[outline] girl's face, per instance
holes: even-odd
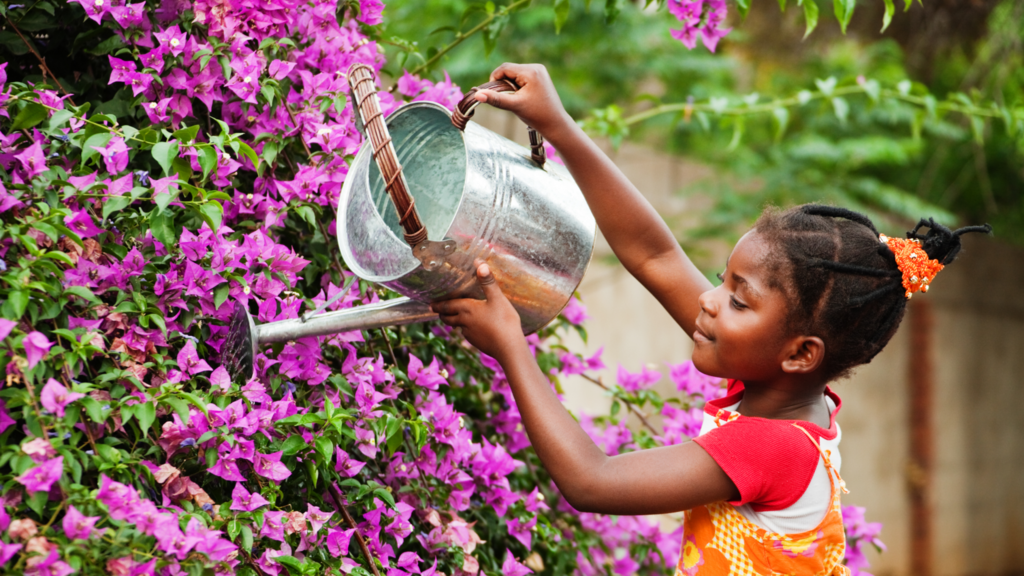
[[[701,372],[714,376],[739,379],[747,383],[767,381],[783,375],[782,364],[785,354],[788,303],[785,295],[777,289],[769,287],[767,267],[763,264],[772,247],[757,231],[750,231],[739,240],[727,262],[726,270],[721,275],[723,284],[704,293],[699,298],[700,311],[693,336],[695,344],[692,360]]]

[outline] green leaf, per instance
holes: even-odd
[[[200,205],[198,209],[202,218],[209,226],[211,230],[216,231],[220,230],[223,214],[223,207],[218,201],[211,201]]]
[[[18,113],[12,122],[10,132],[31,128],[35,126],[48,117],[48,110],[41,105],[33,102],[28,102]]]
[[[44,490],[33,492],[32,494],[28,499],[28,505],[39,517],[43,517],[43,512],[45,509],[49,496],[49,492]]]
[[[314,447],[317,454],[321,457],[323,462],[329,462],[332,460],[334,453],[334,444],[328,437],[321,436],[314,439]]]
[[[17,320],[22,317],[27,306],[29,297],[26,292],[19,290],[13,290],[7,294],[7,299],[2,306],[0,310],[5,318]]]
[[[234,541],[240,532],[241,530],[241,523],[236,519],[231,519],[227,524],[227,531],[230,540]]]
[[[741,142],[745,127],[744,117],[740,116],[735,118],[734,123],[734,129],[732,138],[727,148],[728,151],[732,151],[736,150]]]
[[[155,412],[156,408],[155,403],[151,401],[147,401],[136,406],[136,417],[144,433],[148,433],[154,421],[156,416]]]
[[[249,159],[253,166],[258,168],[259,164],[259,157],[249,145],[244,142],[236,140],[237,148],[237,153],[242,155]]]
[[[196,146],[198,147],[198,158],[200,166],[202,167],[204,180],[213,170],[217,169],[218,157],[216,149],[209,145]]]
[[[790,115],[788,109],[784,107],[778,107],[772,110],[772,114],[775,121],[775,140],[776,142],[780,141],[785,133],[789,120]]]
[[[304,449],[307,445],[301,435],[295,434],[288,437],[281,446],[281,449],[284,455],[293,455]]]
[[[51,132],[58,129],[66,123],[70,118],[74,117],[74,113],[70,110],[59,110],[54,112],[48,123],[48,130]]]
[[[151,152],[152,156],[162,168],[164,176],[168,176],[173,173],[172,168],[173,161],[178,157],[179,151],[179,146],[178,142],[160,142],[153,145]]]
[[[223,303],[227,300],[230,292],[230,283],[224,283],[217,286],[215,290],[214,296],[214,300],[215,308],[219,309]]]
[[[804,13],[806,25],[806,31],[804,35],[804,40],[811,34],[818,24],[819,10],[815,0],[803,0]]]
[[[173,396],[169,396],[161,399],[161,402],[171,407],[184,423],[188,423],[190,419],[189,408],[187,403],[181,399]]]
[[[101,133],[95,134],[86,139],[86,140],[82,147],[81,160],[82,164],[84,164],[90,160],[93,156],[99,157],[99,152],[95,150],[95,147],[103,147],[107,145],[112,138],[112,134],[109,132],[103,132]]]
[[[300,217],[310,225],[311,229],[316,230],[317,228],[316,216],[314,210],[308,205],[302,205],[296,210]]]
[[[833,110],[837,118],[841,124],[845,125],[847,120],[850,109],[848,102],[843,97],[837,97],[832,99]]]
[[[621,11],[620,4],[621,0],[606,0],[604,10],[606,24],[611,24],[616,20]]]
[[[856,0],[833,0],[834,12],[840,24],[842,33],[846,34],[847,27],[852,17],[856,4]],[[813,0],[804,0],[809,1]]]
[[[82,286],[71,286],[64,289],[64,294],[71,294],[83,298],[88,301],[96,304],[100,304],[102,303],[89,288]]]
[[[178,197],[180,190],[179,188],[169,188],[164,192],[162,192],[154,196],[153,200],[157,207],[157,212],[158,214],[162,213],[171,202]]]
[[[275,556],[273,559],[287,568],[290,573],[296,576],[302,576],[303,571],[301,562],[297,559],[288,555],[281,555],[279,556]]]
[[[242,548],[248,552],[251,552],[253,544],[253,533],[251,528],[247,525],[241,527],[241,544]]]
[[[132,198],[129,196],[115,196],[107,199],[103,206],[102,215],[104,222],[113,213],[121,211],[132,203]]]
[[[85,410],[91,421],[97,424],[104,423],[110,412],[109,407],[105,408],[105,406],[98,401],[91,397],[87,396],[79,400],[79,402]]]
[[[261,155],[264,162],[269,165],[273,165],[275,163],[280,147],[279,143],[272,141],[267,141],[264,145]]]
[[[198,134],[200,128],[199,125],[192,125],[178,130],[172,133],[173,138],[184,144],[189,144],[193,143]]]
[[[748,14],[751,7],[750,0],[736,0],[737,9],[741,16],[745,19]]]
[[[978,145],[984,145],[984,134],[985,122],[982,117],[972,116],[970,118],[971,129],[974,140]]]
[[[560,33],[561,30],[568,18],[570,10],[570,4],[569,0],[555,0],[554,4],[555,22],[554,20],[556,34]]]
[[[150,228],[154,237],[168,247],[175,245],[177,242],[179,229],[174,226],[174,216],[173,212],[168,212],[158,213],[154,211],[150,218]]]
[[[374,495],[378,497],[382,500],[386,502],[391,508],[394,508],[396,504],[394,497],[391,492],[383,488],[378,488],[373,491]]]
[[[785,0],[778,0],[779,6],[780,6],[780,10],[784,12],[786,9],[787,5],[787,1]]]
[[[873,103],[877,103],[879,100],[881,91],[881,87],[878,81],[873,79],[867,79],[862,85],[862,87]]]
[[[880,32],[884,33],[890,24],[892,20],[895,11],[894,0],[884,0],[885,12],[883,18],[883,24]]]
[[[837,79],[834,77],[830,77],[824,80],[818,79],[814,80],[816,85],[823,95],[828,96],[832,95],[837,84]]]
[[[100,443],[96,445],[97,454],[103,459],[116,464],[121,461],[121,454],[119,450],[109,445]]]

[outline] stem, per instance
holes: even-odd
[[[54,512],[47,524],[43,526],[39,533],[44,534],[55,521],[57,516],[63,508],[66,503],[66,500],[62,500],[57,508]]]
[[[841,96],[862,94],[867,95],[867,91],[861,85],[837,88],[827,95],[821,91],[812,92],[809,98],[802,100],[798,95],[761,104],[721,108],[713,107],[710,102],[696,103],[676,103],[660,105],[628,117],[622,121],[627,125],[632,125],[662,114],[680,112],[694,112],[699,111],[737,117],[769,113],[775,109],[782,107],[787,108],[805,104],[814,100],[828,99]],[[971,105],[971,106],[946,101],[934,103],[935,111],[954,112],[969,116],[975,116],[989,118],[1001,118],[1002,114],[999,110]],[[879,98],[885,97],[923,108],[927,106],[927,98],[902,93],[891,89],[880,89]],[[1024,118],[1024,114],[1011,110],[1010,115],[1016,119]]]
[[[503,16],[530,2],[530,0],[518,0],[510,4],[491,14],[473,28],[465,33],[457,33],[456,40],[451,43],[440,50],[432,57],[409,73],[414,76],[428,69],[446,54],[459,45],[467,39],[483,29],[499,16]],[[397,84],[390,89],[393,90]]]
[[[339,488],[333,482],[328,486],[328,491],[335,503],[338,510],[340,511],[349,527],[354,530],[354,535],[360,547],[362,552],[367,559],[372,573],[376,576],[381,576],[376,566],[376,560],[371,554],[354,520],[343,504],[344,499]],[[382,566],[385,563],[381,562]]]
[[[63,94],[70,97],[71,95],[63,86],[48,67],[45,60],[28,40],[21,32],[8,15],[7,21],[28,48],[38,60],[45,79],[48,75],[54,82]],[[68,98],[72,105],[75,105],[72,99]]]
[[[625,404],[628,410],[638,417],[642,424],[655,435],[660,435],[658,431],[650,424],[646,418],[633,404],[622,398],[616,398],[624,404]],[[597,385],[606,391],[611,392],[611,391],[600,379],[596,379],[585,374],[581,374],[582,377],[591,382]]]
[[[307,157],[312,156],[311,150],[306,142],[303,137],[301,128],[300,126],[297,136],[303,147],[307,155]],[[294,114],[289,104],[285,101],[284,106],[289,115],[292,122],[293,126],[299,126],[297,122]]]

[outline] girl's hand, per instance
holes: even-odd
[[[521,87],[516,93],[499,93],[492,90],[481,90],[475,95],[478,101],[487,103],[495,107],[513,112],[525,123],[547,137],[566,124],[572,124],[572,120],[565,111],[563,106],[545,67],[539,64],[521,64],[505,63],[493,71],[490,77],[491,82],[509,78]]]
[[[500,361],[504,356],[518,345],[525,345],[520,318],[517,312],[499,288],[487,264],[479,264],[477,271],[477,279],[487,299],[482,301],[470,298],[456,299],[438,302],[431,305],[432,310],[440,315],[440,319],[450,326],[461,328],[466,339],[484,353]]]

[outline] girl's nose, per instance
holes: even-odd
[[[715,305],[713,295],[714,289],[703,292],[697,300],[702,311],[710,316],[715,316],[717,312],[717,306]]]

